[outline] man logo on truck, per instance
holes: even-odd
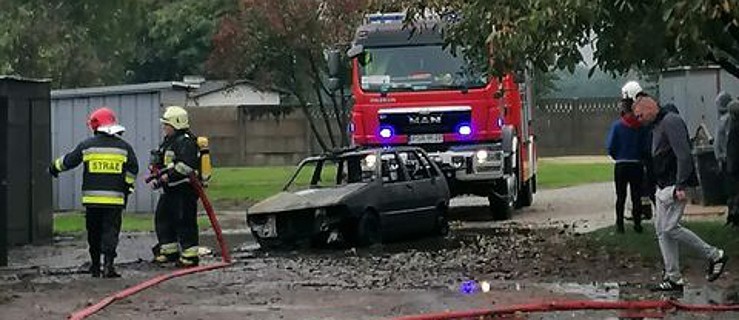
[[[409,124],[417,125],[422,124],[441,124],[442,122],[442,115],[410,115],[409,117],[408,115]]]

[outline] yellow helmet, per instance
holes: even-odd
[[[161,123],[171,125],[175,130],[185,129],[189,128],[189,122],[188,115],[187,111],[183,108],[178,106],[171,106],[167,107],[160,121]]]

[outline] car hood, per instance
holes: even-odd
[[[347,196],[368,185],[364,183],[355,183],[337,187],[317,189],[310,189],[293,192],[281,192],[258,203],[252,206],[248,210],[248,214],[262,214],[298,210],[303,209],[327,207],[341,204]]]

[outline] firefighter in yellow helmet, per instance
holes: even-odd
[[[93,136],[81,142],[74,150],[55,160],[49,167],[49,173],[56,178],[61,172],[73,169],[83,163],[82,203],[86,210],[85,218],[91,263],[90,272],[93,277],[116,278],[121,276],[114,270],[114,262],[122,219],[122,210],[126,207],[127,197],[133,190],[136,176],[139,170],[136,155],[130,144],[123,140],[120,135],[125,131],[124,127],[118,124],[115,113],[106,107],[95,110],[89,117],[88,126],[93,133]],[[100,254],[104,255],[104,263],[101,275]]]
[[[165,137],[157,151],[153,152],[151,165],[160,170],[160,175],[153,183],[154,190],[161,188],[163,192],[160,196],[155,215],[155,226],[158,242],[154,250],[155,262],[160,263],[177,262],[178,266],[186,267],[195,266],[199,263],[198,254],[199,239],[197,221],[197,205],[198,195],[193,187],[189,182],[190,175],[198,173],[200,164],[198,150],[197,137],[189,131],[189,121],[187,111],[181,107],[175,106],[169,106],[160,120],[162,124]]]

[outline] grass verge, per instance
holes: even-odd
[[[54,234],[73,234],[82,233],[86,231],[84,214],[80,213],[65,213],[63,214],[56,214],[54,217]],[[121,229],[122,232],[150,232],[154,230],[154,216],[151,214],[124,214]],[[198,225],[202,228],[209,228],[210,224],[207,217],[202,216],[198,218]]]
[[[615,231],[615,226],[606,227],[584,235],[590,241],[596,246],[611,249],[611,248],[623,251],[625,253],[637,254],[648,259],[661,259],[660,253],[653,226],[650,221],[644,224],[644,232],[640,234],[635,233],[631,228],[630,224],[627,223],[626,234],[617,234]],[[739,239],[737,230],[727,226],[721,221],[691,221],[685,223],[684,226],[691,230],[707,242],[724,250],[730,257],[739,257]],[[700,257],[697,253],[684,246],[681,246],[681,256],[694,259]]]
[[[215,169],[212,180],[207,192],[212,201],[259,201],[280,191],[283,186],[296,168],[289,166],[279,166],[277,167],[256,167],[222,168]],[[538,185],[540,189],[553,188],[558,188],[590,183],[611,181],[613,177],[613,165],[609,163],[564,163],[543,160],[539,162],[538,173]]]
[[[537,176],[537,181],[539,188],[546,189],[566,187],[592,183],[613,181],[613,164],[609,163],[560,163],[545,161],[540,161]]]

